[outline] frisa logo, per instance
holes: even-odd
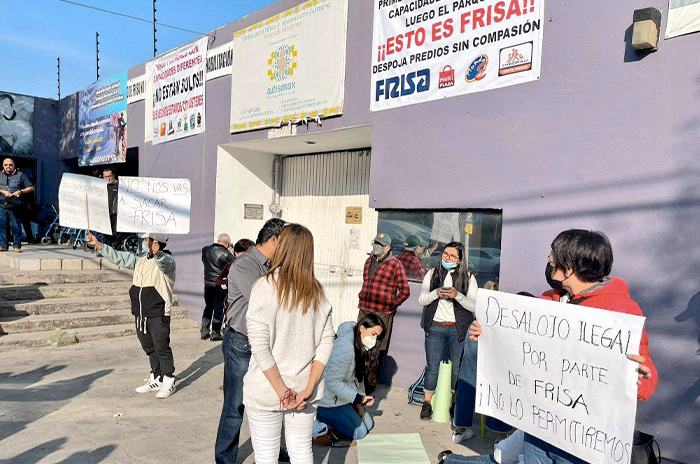
[[[440,70],[439,75],[439,87],[440,89],[454,86],[455,82],[455,71],[450,65],[446,65]]]
[[[279,82],[283,81],[294,74],[295,69],[297,68],[297,62],[298,50],[293,45],[284,44],[272,52],[268,61],[268,76],[270,80]]]
[[[413,95],[411,94],[425,92],[430,89],[430,69],[425,69],[398,76],[391,77],[386,79],[381,79],[376,82],[375,93],[375,101],[379,101],[382,97],[386,100]]]
[[[481,54],[471,63],[466,72],[465,77],[466,82],[470,83],[482,80],[486,76],[486,72],[489,60],[488,56],[484,54]]]

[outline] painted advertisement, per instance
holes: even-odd
[[[33,153],[33,130],[34,98],[26,96],[0,92],[0,153],[7,154],[30,155]]]
[[[310,119],[330,117],[342,114],[344,98],[347,15],[348,0],[311,0],[235,33],[233,41],[235,61],[232,72],[231,119],[231,132],[236,132],[278,126]]]
[[[79,93],[79,166],[87,166],[125,162],[127,147],[127,72],[125,71],[108,78],[97,81]]]
[[[375,5],[372,56],[371,111],[377,111],[499,88],[537,80],[540,76],[543,28],[544,0],[413,0],[398,3],[390,0],[373,0]]]
[[[148,131],[152,136],[153,145],[205,132],[205,99],[206,61],[208,38],[204,37],[195,42],[179,48],[172,52],[146,64],[147,86],[147,97],[153,103],[146,117]]]

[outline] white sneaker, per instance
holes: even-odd
[[[161,390],[161,382],[155,377],[153,372],[148,379],[144,379],[145,384],[136,388],[135,391],[138,393],[146,393],[157,390]]]
[[[175,381],[175,377],[163,376],[163,380],[162,385],[159,392],[157,393],[156,398],[163,399],[167,398],[173,394],[176,390]]]
[[[453,431],[452,436],[452,440],[453,442],[458,444],[466,440],[473,438],[474,434],[473,430],[470,428],[466,428],[464,432],[461,433],[456,430]]]

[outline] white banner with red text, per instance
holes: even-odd
[[[377,111],[504,87],[536,80],[540,78],[544,8],[544,0],[412,0],[398,3],[390,0],[373,0],[375,5],[372,57],[371,111]]]

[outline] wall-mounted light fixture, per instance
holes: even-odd
[[[633,16],[633,21],[632,46],[635,50],[642,51],[655,51],[658,49],[662,12],[652,7],[642,9],[635,10]]]

